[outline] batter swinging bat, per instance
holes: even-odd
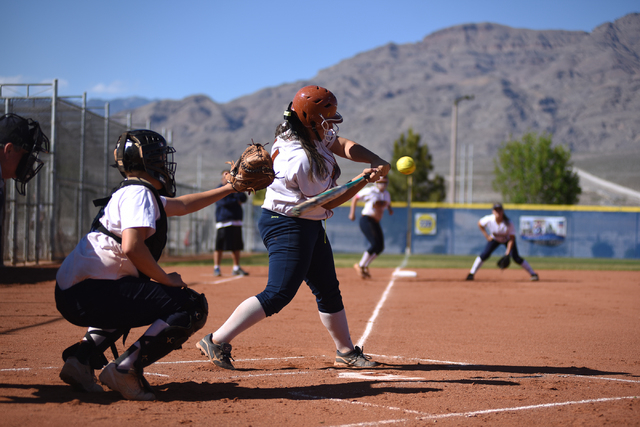
[[[332,188],[297,205],[292,209],[291,213],[294,217],[298,217],[304,213],[318,206],[321,206],[339,197],[352,187],[369,178],[370,174],[366,174],[361,177],[354,180],[350,181],[343,185]]]

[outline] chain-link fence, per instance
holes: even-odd
[[[27,185],[25,197],[17,194],[12,181],[6,180],[2,241],[2,259],[5,264],[38,263],[43,260],[61,260],[72,250],[83,235],[87,233],[98,210],[92,200],[106,196],[122,179],[117,169],[111,167],[116,140],[121,133],[132,128],[148,128],[148,125],[121,124],[110,118],[108,103],[102,109],[87,108],[86,97],[57,97],[57,80],[50,84],[0,84],[0,99],[4,105],[4,113],[13,113],[38,121],[43,131],[51,140],[51,152],[40,156],[46,164],[38,175]],[[169,237],[165,255],[191,255],[213,251],[215,210],[213,206],[190,215],[169,218]],[[195,187],[177,183],[177,195],[199,191]]]

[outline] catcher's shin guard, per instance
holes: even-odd
[[[169,325],[156,336],[148,336],[144,335],[139,339],[140,351],[137,359],[141,369],[159,360],[174,350],[181,348],[183,343],[191,336],[205,325],[208,315],[208,305],[205,296],[189,289],[187,290],[191,293],[189,302],[185,305],[188,311],[182,311],[169,317],[166,321]],[[124,359],[130,354],[137,350],[137,346],[133,346],[121,357]]]
[[[64,350],[62,356],[64,361],[73,356],[77,358],[81,363],[90,365],[92,369],[101,369],[109,362],[104,355],[104,352],[107,348],[111,348],[115,359],[119,356],[114,343],[122,336],[128,334],[128,330],[117,330],[110,332],[99,329],[93,329],[85,334],[84,339],[78,342]],[[105,337],[97,346],[92,336],[95,335]]]

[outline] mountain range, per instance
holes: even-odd
[[[267,88],[220,105],[206,95],[195,95],[179,100],[154,100],[136,108],[119,111],[113,116],[122,118],[131,112],[134,123],[150,123],[152,129],[170,129],[179,164],[178,177],[181,181],[196,182],[197,158],[202,158],[202,177],[214,186],[227,160],[235,160],[250,141],[265,143],[272,141],[275,129],[291,99],[301,87],[311,84],[327,87],[337,96],[340,112],[345,118],[339,134],[360,143],[390,159],[394,141],[411,128],[430,149],[436,172],[448,178],[453,104],[456,98],[467,95],[474,97],[458,104],[457,137],[459,146],[473,146],[473,202],[493,201],[498,197],[491,188],[493,158],[502,143],[530,131],[551,134],[554,142],[570,148],[575,164],[593,174],[640,191],[640,120],[640,13],[633,13],[599,26],[590,32],[555,30],[530,30],[489,23],[463,24],[431,33],[419,42],[399,45],[391,43],[354,56],[319,72],[314,78]],[[347,180],[364,167],[341,162]],[[587,196],[586,202],[609,204],[601,198]]]

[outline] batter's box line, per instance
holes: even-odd
[[[399,410],[408,413],[413,413],[422,415],[414,419],[396,419],[338,425],[332,427],[354,427],[375,426],[383,424],[391,424],[404,423],[417,420],[421,421],[434,420],[457,417],[473,417],[481,415],[506,412],[520,411],[576,405],[611,402],[623,400],[638,399],[638,396],[623,396],[619,397],[603,398],[550,403],[515,407],[489,409],[456,413],[436,414],[430,414],[401,408],[378,405],[362,402],[332,398],[327,398],[324,400],[374,407],[391,410]],[[318,399],[324,399],[321,397],[314,397]]]
[[[412,361],[430,363],[441,365],[473,366],[481,367],[486,365],[476,363],[460,362],[449,361],[433,359],[415,358],[401,356],[383,355],[379,354],[367,353],[369,355],[375,357],[386,359],[390,359]],[[537,377],[551,375],[559,377],[593,378],[597,379],[615,381],[636,383],[640,383],[640,380],[636,380],[616,378],[582,375],[554,374],[550,374],[545,374],[536,375]]]

